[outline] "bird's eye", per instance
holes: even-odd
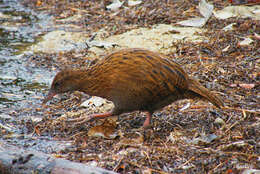
[[[59,82],[55,82],[57,83],[54,83],[54,88],[56,88],[56,89],[60,87],[60,83]]]

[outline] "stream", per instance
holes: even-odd
[[[43,13],[35,12],[31,9],[27,8],[20,4],[18,0],[5,0],[0,2],[0,131],[0,139],[16,145],[30,148],[47,152],[51,152],[61,147],[55,146],[57,143],[47,136],[45,137],[34,137],[31,130],[27,130],[25,125],[38,119],[38,120],[42,119],[44,115],[33,108],[41,107],[41,102],[46,91],[54,74],[46,69],[38,67],[28,60],[28,57],[33,54],[28,48],[39,40],[41,34],[51,29],[51,17]]]

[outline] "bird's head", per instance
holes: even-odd
[[[43,103],[45,103],[53,98],[55,95],[71,91],[73,91],[77,90],[77,86],[78,86],[76,79],[80,77],[76,77],[75,72],[72,70],[64,70],[56,74],[53,81],[51,85],[51,87],[48,93],[48,94],[43,101]]]

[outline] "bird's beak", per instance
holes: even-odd
[[[52,90],[50,90],[48,94],[44,99],[42,103],[43,104],[44,104],[53,98],[56,94],[56,92]]]

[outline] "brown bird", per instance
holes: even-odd
[[[91,67],[86,69],[69,69],[59,72],[55,77],[52,83],[51,88],[47,96],[42,103],[45,103],[51,99],[54,95],[71,91],[81,91],[92,96],[97,96],[105,98],[113,102],[115,106],[111,112],[100,114],[96,114],[89,116],[89,118],[106,117],[139,110],[146,112],[146,119],[143,125],[145,128],[149,126],[153,112],[166,106],[177,100],[184,99],[193,99],[198,98],[203,100],[207,100],[219,108],[223,106],[223,101],[217,96],[201,85],[198,81],[187,75],[187,74],[179,64],[167,59],[164,55],[151,51],[135,48],[137,49],[126,49],[115,52],[109,55]]]

